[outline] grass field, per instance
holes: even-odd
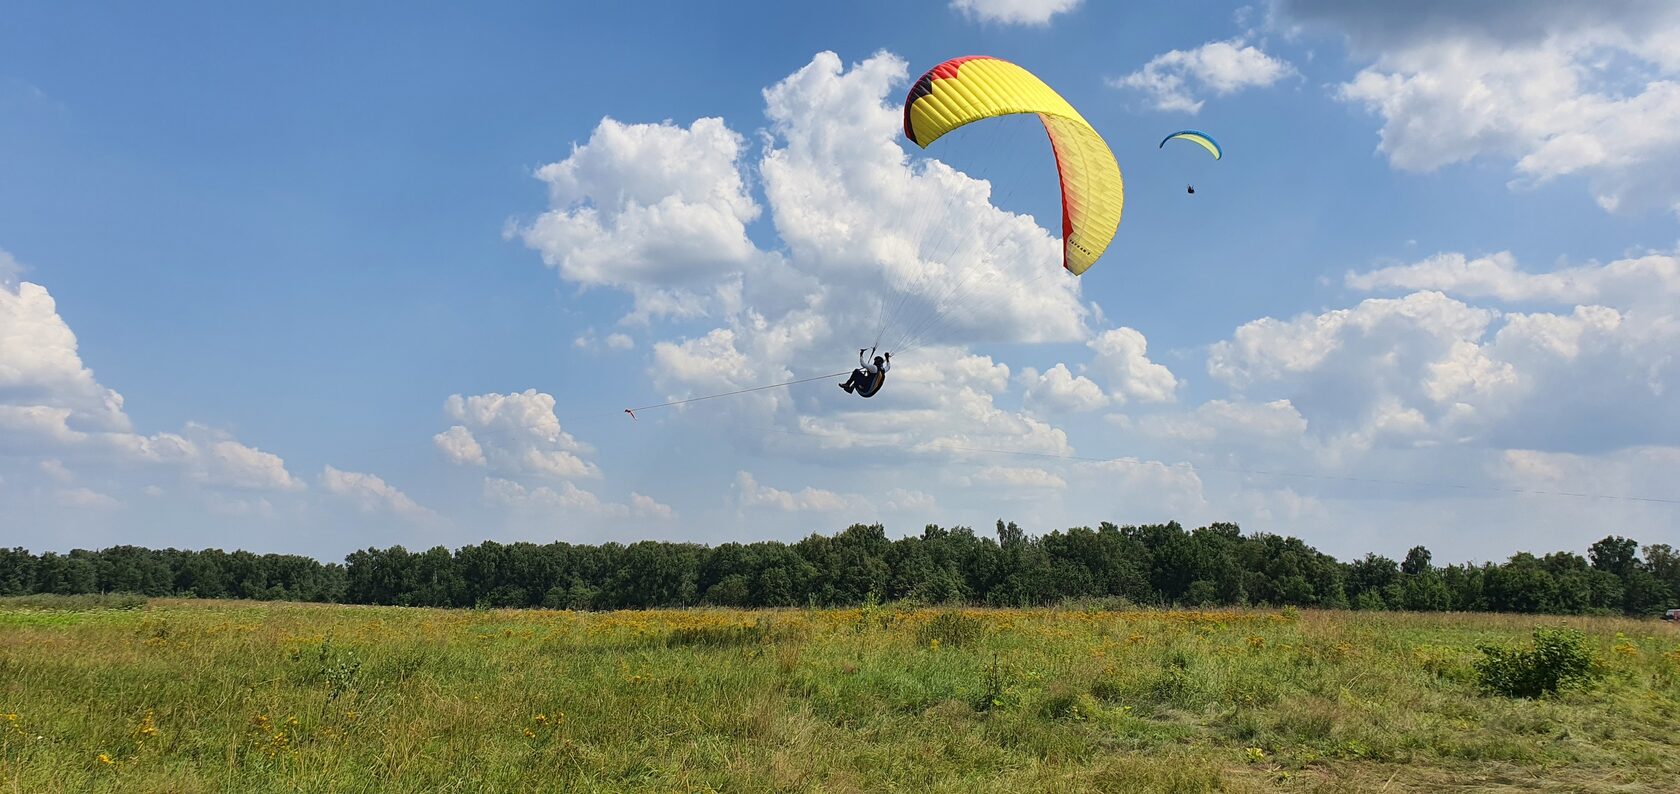
[[[0,792],[167,791],[970,791],[1321,791],[1544,789],[1576,791],[1680,791],[1680,633],[1659,622],[1616,619],[1338,612],[862,609],[809,611],[485,612],[238,602],[0,601]],[[1596,684],[1534,701],[1484,695],[1472,670],[1479,642],[1523,644],[1534,626],[1561,623],[1586,631],[1602,672]]]

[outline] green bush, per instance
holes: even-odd
[[[360,689],[359,680],[363,662],[356,649],[337,646],[329,633],[316,648],[299,647],[290,651],[289,656],[294,665],[293,673],[296,680],[321,684],[327,688],[327,702],[333,702],[346,693]]]
[[[979,619],[954,611],[947,611],[937,615],[926,624],[918,628],[917,641],[919,645],[928,646],[935,640],[943,647],[962,647],[974,644],[982,638],[984,627]]]
[[[980,691],[970,704],[975,711],[983,713],[1005,706],[1009,688],[1011,683],[1011,673],[1000,665],[997,654],[995,652],[991,664],[982,671]]]
[[[666,646],[673,648],[699,647],[716,648],[727,648],[763,644],[771,639],[770,627],[765,621],[761,620],[752,625],[694,626],[674,629],[665,639]]]
[[[1479,683],[1485,690],[1511,697],[1537,698],[1568,685],[1589,683],[1597,674],[1594,656],[1583,633],[1572,629],[1539,627],[1534,630],[1532,647],[1516,648],[1487,645],[1478,646],[1484,656],[1473,664]]]
[[[1085,721],[1096,711],[1079,690],[1064,684],[1052,684],[1037,703],[1039,715],[1046,720],[1062,720]]]

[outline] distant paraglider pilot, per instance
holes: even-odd
[[[891,354],[887,353],[883,356],[874,356],[872,363],[865,354],[873,351],[873,349],[859,349],[860,367],[854,370],[847,382],[837,385],[846,391],[867,398],[874,396],[884,383],[886,373],[890,367]]]
[[[1210,136],[1205,133],[1195,130],[1181,130],[1170,135],[1162,140],[1158,148],[1164,148],[1169,141],[1178,140],[1191,142],[1203,148],[1217,160],[1222,159],[1223,153],[1219,144]],[[1192,195],[1196,192],[1193,185],[1187,185],[1187,193]]]

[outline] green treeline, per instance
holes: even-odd
[[[153,550],[129,546],[36,555],[22,549],[0,550],[0,595],[130,593],[154,596],[271,599],[414,606],[627,609],[708,605],[736,607],[839,606],[890,600],[1022,606],[1085,598],[1123,598],[1140,604],[1260,605],[1372,609],[1651,614],[1680,603],[1680,554],[1664,543],[1641,547],[1632,540],[1610,536],[1592,545],[1586,558],[1573,553],[1517,554],[1504,563],[1435,566],[1427,549],[1415,546],[1400,563],[1376,554],[1345,564],[1292,537],[1242,533],[1235,524],[1215,524],[1187,532],[1179,524],[1083,527],[1032,537],[1012,523],[998,522],[994,539],[965,528],[927,527],[920,536],[891,540],[880,525],[855,525],[833,536],[814,535],[792,544],[775,541],[714,546],[659,542],[601,545],[494,543],[411,552],[400,546],[355,551],[340,566],[306,557],[242,552]]]

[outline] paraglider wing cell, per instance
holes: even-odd
[[[1123,205],[1123,182],[1116,160],[1106,142],[1068,102],[1037,77],[1013,63],[986,56],[972,56],[948,60],[926,73],[913,85],[903,110],[906,137],[924,148],[948,132],[977,121],[1005,115],[1033,113],[1039,117],[1051,141],[1060,177],[1063,216],[1064,268],[1078,276],[1098,260],[1115,236]]]

